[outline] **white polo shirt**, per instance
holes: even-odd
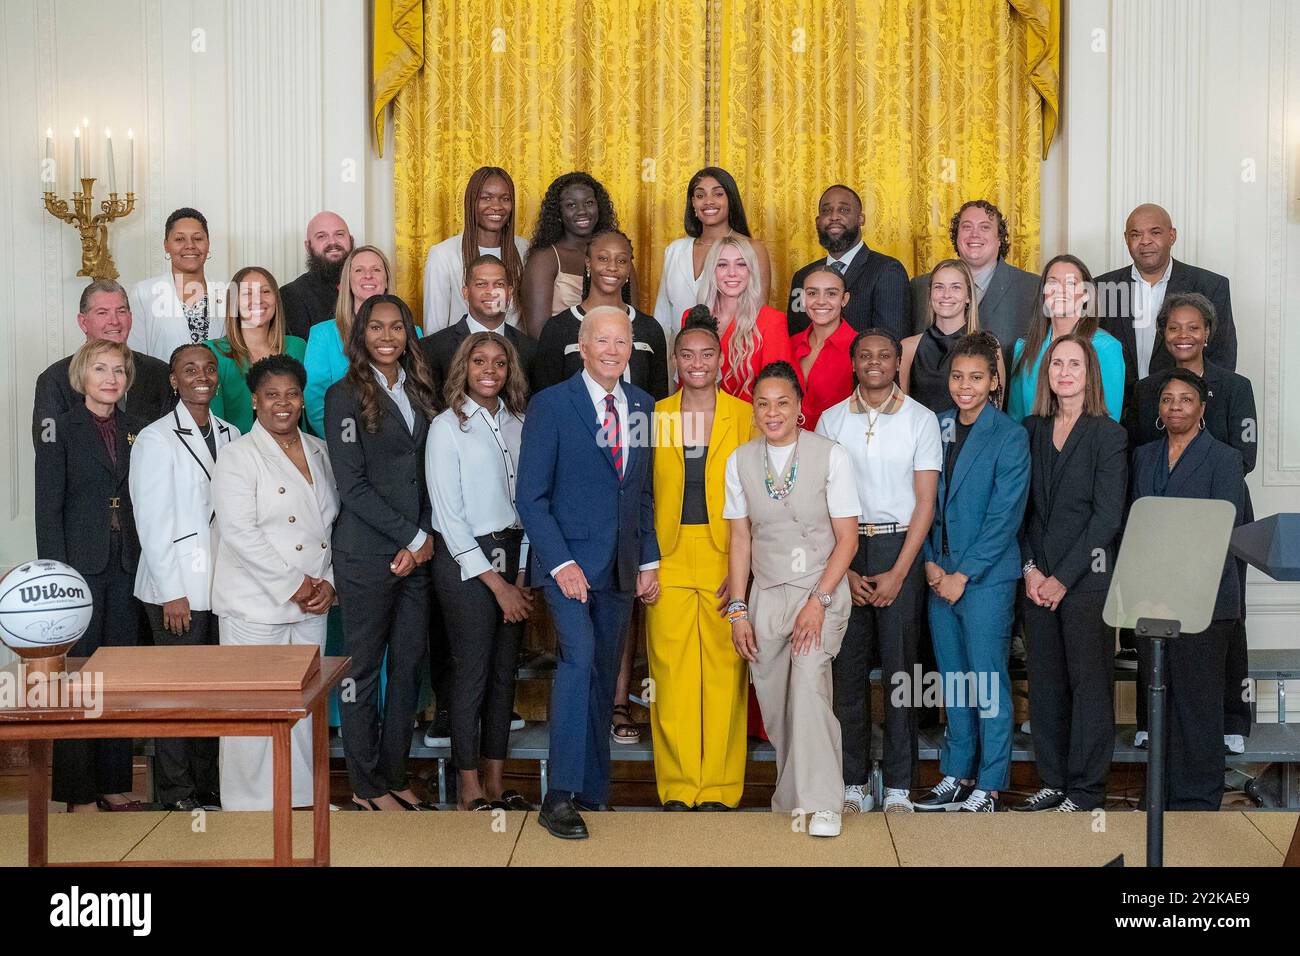
[[[879,409],[869,409],[856,388],[849,398],[822,413],[815,432],[835,441],[844,448],[853,465],[861,508],[861,522],[874,524],[909,524],[916,505],[914,471],[941,471],[943,463],[942,443],[936,414],[904,394],[895,386],[894,395]],[[872,434],[869,442],[866,435],[870,427]]]

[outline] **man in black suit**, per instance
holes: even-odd
[[[1010,248],[1009,236],[1005,218],[998,208],[985,199],[964,202],[950,221],[950,239],[955,252],[972,272],[980,327],[994,334],[1003,347],[1006,366],[1010,368],[1016,339],[1026,335],[1038,296],[1039,276],[1010,265],[1005,260]],[[912,279],[913,305],[913,332],[923,331],[930,297],[930,272]]]
[[[310,220],[304,245],[307,253],[307,271],[281,288],[281,297],[286,319],[287,334],[307,340],[312,324],[334,317],[342,265],[355,244],[345,220],[333,212],[323,210]]]
[[[87,338],[126,342],[131,329],[132,319],[127,293],[120,284],[113,280],[99,279],[90,283],[82,292],[79,303],[78,324]],[[170,371],[166,362],[133,350],[135,370],[133,383],[119,405],[124,412],[145,424],[153,422],[171,410],[175,403],[175,396],[170,385]],[[84,397],[72,387],[69,377],[71,355],[52,364],[37,377],[35,388],[32,422],[33,447],[39,447],[43,439],[48,440],[55,419],[72,408],[84,404]]]
[[[506,322],[506,314],[513,294],[503,262],[496,255],[484,254],[473,260],[466,271],[466,284],[462,292],[470,312],[456,323],[421,340],[420,346],[429,369],[436,393],[442,398],[442,390],[453,359],[461,343],[473,332],[490,331],[504,336],[519,354],[520,366],[525,375],[533,364],[537,341]]]
[[[789,334],[795,335],[810,324],[802,303],[804,277],[816,266],[826,264],[842,274],[850,297],[843,313],[844,318],[857,332],[872,328],[884,328],[901,340],[911,334],[911,314],[907,272],[900,261],[866,246],[860,235],[865,221],[860,199],[854,190],[838,184],[828,188],[820,197],[816,225],[819,242],[828,252],[828,256],[808,264],[796,272],[792,279],[787,316]]]
[[[1193,292],[1206,296],[1214,306],[1218,326],[1204,353],[1208,362],[1235,372],[1237,345],[1227,277],[1173,259],[1170,253],[1178,235],[1166,210],[1156,204],[1139,204],[1127,217],[1124,236],[1133,264],[1096,277],[1097,309],[1101,327],[1122,342],[1126,363],[1125,406],[1131,400],[1133,384],[1152,373],[1170,368],[1175,364],[1163,341],[1163,334],[1156,326],[1156,318],[1167,294]]]

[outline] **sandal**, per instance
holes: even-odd
[[[613,708],[613,718],[623,717],[627,723],[618,723],[616,719],[611,722],[611,737],[616,744],[629,745],[639,743],[641,738],[641,731],[632,720],[629,706],[621,703]]]
[[[493,809],[491,803],[482,797],[476,798],[466,805],[465,810],[473,812],[478,811],[489,811]]]
[[[497,801],[492,801],[492,808],[497,809],[502,809],[510,811],[532,811],[537,808],[516,790],[504,790]]]

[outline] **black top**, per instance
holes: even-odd
[[[140,552],[129,492],[130,451],[136,435],[147,423],[116,409],[116,454],[112,457],[84,401],[56,417],[50,440],[36,443],[35,479],[37,489],[35,519],[38,557],[63,562],[84,574],[98,574],[114,570],[135,573]],[[121,568],[109,567],[115,510],[121,537]]]
[[[578,333],[584,311],[580,304],[550,317],[544,326],[538,340],[531,381],[534,393],[566,380],[582,369],[583,364],[578,345]],[[628,365],[631,383],[647,392],[658,402],[669,395],[666,343],[663,330],[656,319],[635,309],[633,315],[633,350]]]
[[[1252,384],[1246,377],[1205,360],[1204,377],[1209,393],[1204,414],[1206,429],[1214,438],[1236,449],[1242,456],[1247,475],[1255,468],[1258,448],[1258,421]],[[1126,405],[1123,423],[1128,430],[1131,447],[1135,448],[1161,438],[1163,433],[1156,427],[1159,409],[1159,391],[1167,370],[1161,370],[1137,382],[1134,401]]]
[[[945,483],[950,485],[954,468],[958,457],[973,425],[968,425],[961,422],[959,417],[953,417],[954,434],[951,440],[946,443],[944,469]]]
[[[379,399],[382,410],[378,430],[372,434],[365,429],[360,414],[360,405],[349,383],[344,378],[330,387],[325,394],[324,431],[341,506],[333,531],[332,541],[335,551],[357,554],[393,556],[398,550],[409,546],[419,531],[431,531],[431,508],[425,477],[424,446],[430,422],[412,402],[415,427],[413,434],[397,406],[381,386]]]
[[[281,288],[281,299],[285,314],[287,334],[299,337],[305,341],[309,338],[310,328],[314,324],[334,317],[338,294],[338,283],[325,281],[314,272],[308,271]]]
[[[146,425],[166,415],[175,406],[175,398],[169,382],[170,370],[166,362],[133,350],[135,373],[131,387],[126,396],[123,410],[130,416]],[[49,428],[57,417],[75,407],[84,407],[84,396],[72,388],[69,378],[71,355],[54,363],[38,376],[35,388],[32,425],[33,442],[38,451]]]
[[[430,377],[440,404],[445,403],[443,388],[454,357],[462,342],[471,334],[466,317],[462,316],[458,322],[420,340],[420,347],[430,372]],[[535,340],[522,331],[506,323],[497,329],[516,350],[525,376],[531,378],[530,370],[534,362],[537,344]],[[531,395],[531,389],[525,388]]]
[[[682,508],[680,524],[685,525],[700,525],[707,524],[709,520],[707,504],[706,479],[705,475],[708,450],[708,445],[698,446],[685,445],[683,448],[685,468]]]
[[[950,334],[943,334],[936,325],[931,325],[921,333],[911,364],[909,383],[909,394],[921,404],[936,413],[953,407],[949,385],[949,380],[952,350],[965,333],[965,325]]]
[[[852,295],[843,312],[844,319],[856,332],[875,327],[887,329],[900,339],[912,334],[911,295],[907,271],[899,260],[870,248],[865,243],[852,260],[844,277],[846,290]],[[815,267],[825,263],[826,258],[822,257],[798,270],[792,278],[787,314],[788,331],[792,336],[809,326],[808,316],[802,307],[802,289],[805,276]]]
[[[1028,433],[1031,468],[1029,495],[1020,540],[1022,562],[1031,560],[1046,577],[1054,576],[1070,591],[1103,591],[1109,586],[1126,500],[1128,472],[1126,436],[1123,427],[1106,416],[1080,416],[1059,452],[1053,443],[1054,418],[1046,416],[1030,416],[1022,422]]]

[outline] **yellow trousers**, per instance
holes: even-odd
[[[728,620],[718,612],[716,590],[727,575],[727,556],[714,545],[707,525],[683,525],[673,552],[660,558],[660,599],[647,608],[647,649],[652,698],[649,706],[658,794],[662,803],[675,799],[692,806],[705,802],[720,802],[733,807],[739,804],[743,789],[746,761],[747,663],[733,650]]]

